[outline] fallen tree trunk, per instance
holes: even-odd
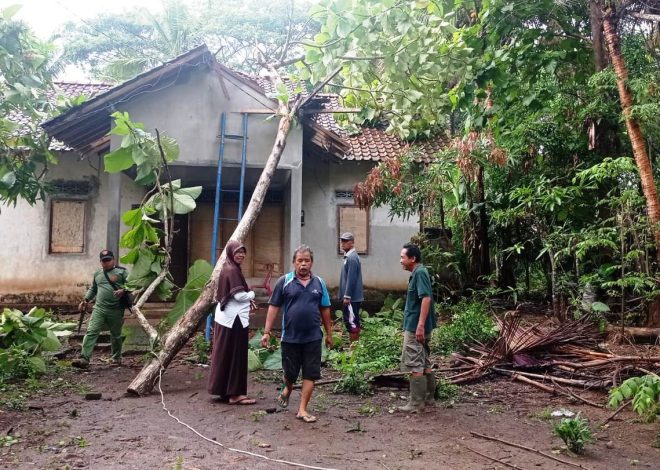
[[[192,306],[176,323],[164,339],[162,350],[147,364],[143,368],[127,388],[128,393],[139,396],[147,394],[151,392],[162,368],[166,368],[177,354],[194,334],[200,322],[210,311],[214,303],[214,293],[225,259],[224,250],[213,271],[211,278],[204,288],[200,296]],[[295,114],[299,105],[299,100],[295,100],[290,109],[287,105],[281,102],[278,111],[280,118],[277,135],[269,156],[244,215],[238,224],[230,239],[242,242],[250,231],[262,207],[266,193],[286,145],[286,140]]]
[[[608,334],[615,336],[619,336],[623,332],[624,337],[634,340],[634,342],[645,342],[654,343],[659,341],[660,335],[660,328],[640,327],[628,327],[622,328],[610,325],[607,329]]]
[[[152,294],[168,273],[167,269],[164,269],[142,294],[138,300],[130,309],[130,310],[136,317],[141,326],[147,334],[153,347],[158,337],[158,333],[154,327],[149,322],[141,311],[141,308]]]

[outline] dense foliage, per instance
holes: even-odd
[[[660,414],[660,377],[654,374],[650,374],[640,377],[632,377],[624,381],[620,386],[612,388],[609,393],[608,407],[617,408],[626,402],[626,400],[630,400],[632,404],[632,409],[642,417],[647,422],[653,422],[658,414]]]
[[[42,353],[58,351],[62,346],[60,338],[70,335],[76,323],[63,323],[52,320],[45,310],[35,307],[25,314],[19,310],[5,308],[0,315],[0,382],[15,379],[23,379],[36,376],[46,372],[46,359]]]
[[[262,2],[255,0],[205,0],[192,3],[179,0],[164,1],[162,11],[151,12],[141,7],[136,7],[120,14],[101,14],[82,23],[72,22],[64,26],[55,38],[65,44],[64,61],[84,67],[96,78],[107,81],[123,81],[163,63],[205,42],[223,64],[254,73],[260,72],[262,57],[277,60],[289,59],[292,54],[302,54],[300,39],[316,29],[317,25],[307,14],[308,2],[281,0]]]
[[[171,179],[168,165],[179,157],[179,147],[175,140],[156,131],[156,135],[146,131],[142,123],[132,121],[128,113],[114,112],[114,125],[110,133],[121,137],[121,146],[104,156],[105,172],[116,173],[135,167],[136,174],[135,181],[138,185],[149,187],[139,207],[125,212],[122,216],[122,220],[130,229],[121,235],[120,246],[129,250],[121,258],[121,262],[133,265],[128,278],[127,286],[131,289],[144,289],[157,279],[162,273],[168,270],[170,259],[169,249],[173,235],[173,221],[175,216],[191,212],[196,206],[195,200],[201,193],[201,186],[185,188],[180,181]],[[173,285],[168,274],[162,278],[156,287],[156,292],[163,300],[170,296]]]
[[[57,162],[56,154],[50,151],[47,137],[39,128],[39,122],[54,114],[55,108],[47,96],[54,71],[52,60],[54,47],[35,38],[25,24],[12,19],[20,7],[15,6],[0,10],[0,204],[15,204],[20,199],[32,204],[45,197],[46,189],[44,178],[48,165]]]
[[[597,308],[622,323],[660,322],[658,274],[658,230],[648,220],[657,198],[651,195],[660,174],[658,160],[660,94],[657,84],[660,74],[657,22],[638,28],[637,1],[617,13],[616,2],[515,2],[510,0],[470,1],[398,1],[326,0],[313,9],[322,27],[306,51],[312,79],[318,79],[340,65],[340,73],[329,86],[343,96],[346,105],[362,107],[362,112],[346,116],[349,125],[384,125],[407,140],[442,137],[449,142],[430,165],[421,165],[414,149],[402,157],[381,162],[355,190],[358,205],[389,205],[393,216],[421,216],[426,238],[435,229],[436,243],[446,254],[430,260],[439,297],[471,289],[495,289],[516,301],[525,296],[547,297],[559,319]],[[627,78],[624,85],[601,48],[604,16],[614,22]],[[632,116],[641,131],[652,164],[642,169],[631,127],[622,124]],[[624,112],[622,88],[631,93]]]
[[[467,345],[480,343],[484,344],[495,338],[496,334],[494,321],[487,311],[487,305],[483,302],[464,300],[449,308],[451,315],[450,321],[439,326],[433,333],[430,345],[432,351],[445,355],[459,351]]]
[[[401,299],[389,298],[381,311],[370,316],[365,312],[361,312],[363,328],[359,340],[346,347],[343,351],[336,350],[330,351],[328,358],[333,368],[342,373],[342,379],[338,384],[335,390],[358,394],[369,393],[369,380],[373,376],[396,367],[399,363],[401,351],[402,338],[401,327],[403,315],[401,308]],[[338,312],[339,317],[342,312]]]

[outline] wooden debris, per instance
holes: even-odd
[[[579,387],[585,389],[606,389],[631,376],[660,369],[660,356],[638,355],[619,356],[599,348],[600,334],[594,325],[588,320],[569,321],[556,325],[549,322],[524,327],[520,316],[508,314],[501,319],[496,319],[499,330],[499,337],[489,345],[478,344],[467,347],[467,354],[453,354],[450,375],[446,378],[450,383],[459,384],[480,379],[491,372],[502,374],[550,393],[562,393],[597,408],[602,406],[566,390],[564,386]],[[452,370],[458,373],[451,375]]]
[[[585,466],[568,461],[554,456],[545,452],[529,447],[519,444],[511,442],[498,438],[491,436],[484,435],[473,431],[471,431],[470,434],[476,437],[501,443],[537,454],[566,465],[575,467],[583,469],[588,469]]]
[[[464,444],[463,443],[463,447],[472,452],[483,457],[492,461],[497,462],[510,468],[519,469],[523,470],[522,469],[522,468],[513,464],[511,464],[501,459],[499,459],[495,458],[483,453],[471,448]]]

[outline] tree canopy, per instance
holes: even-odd
[[[39,40],[30,32],[26,25],[12,19],[20,7],[10,7],[0,11],[0,204],[16,204],[17,200],[22,199],[30,203],[44,197],[45,191],[43,177],[49,164],[56,162],[56,155],[49,150],[48,139],[38,126],[41,121],[52,114],[56,110],[47,95],[55,69],[53,62],[54,47],[50,44]]]
[[[258,72],[261,68],[261,56],[283,60],[289,58],[291,54],[303,53],[299,41],[318,26],[307,14],[308,0],[277,0],[265,3],[254,0],[198,0],[192,3],[181,0],[168,0],[163,3],[163,11],[152,13],[139,6],[123,14],[102,14],[83,22],[70,22],[54,37],[65,45],[63,60],[87,68],[95,78],[108,81],[123,81],[173,58],[205,42],[223,64],[249,72]]]

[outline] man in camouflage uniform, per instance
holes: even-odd
[[[120,301],[125,292],[124,288],[128,275],[127,269],[116,265],[113,252],[109,250],[102,250],[100,254],[101,269],[94,273],[92,284],[79,306],[80,310],[87,307],[88,303],[96,298],[95,304],[88,324],[86,333],[83,340],[80,358],[73,361],[72,366],[83,369],[88,367],[92,353],[100,333],[107,326],[111,336],[111,350],[113,364],[121,365],[121,353],[123,340],[122,329],[124,318],[124,307]]]

